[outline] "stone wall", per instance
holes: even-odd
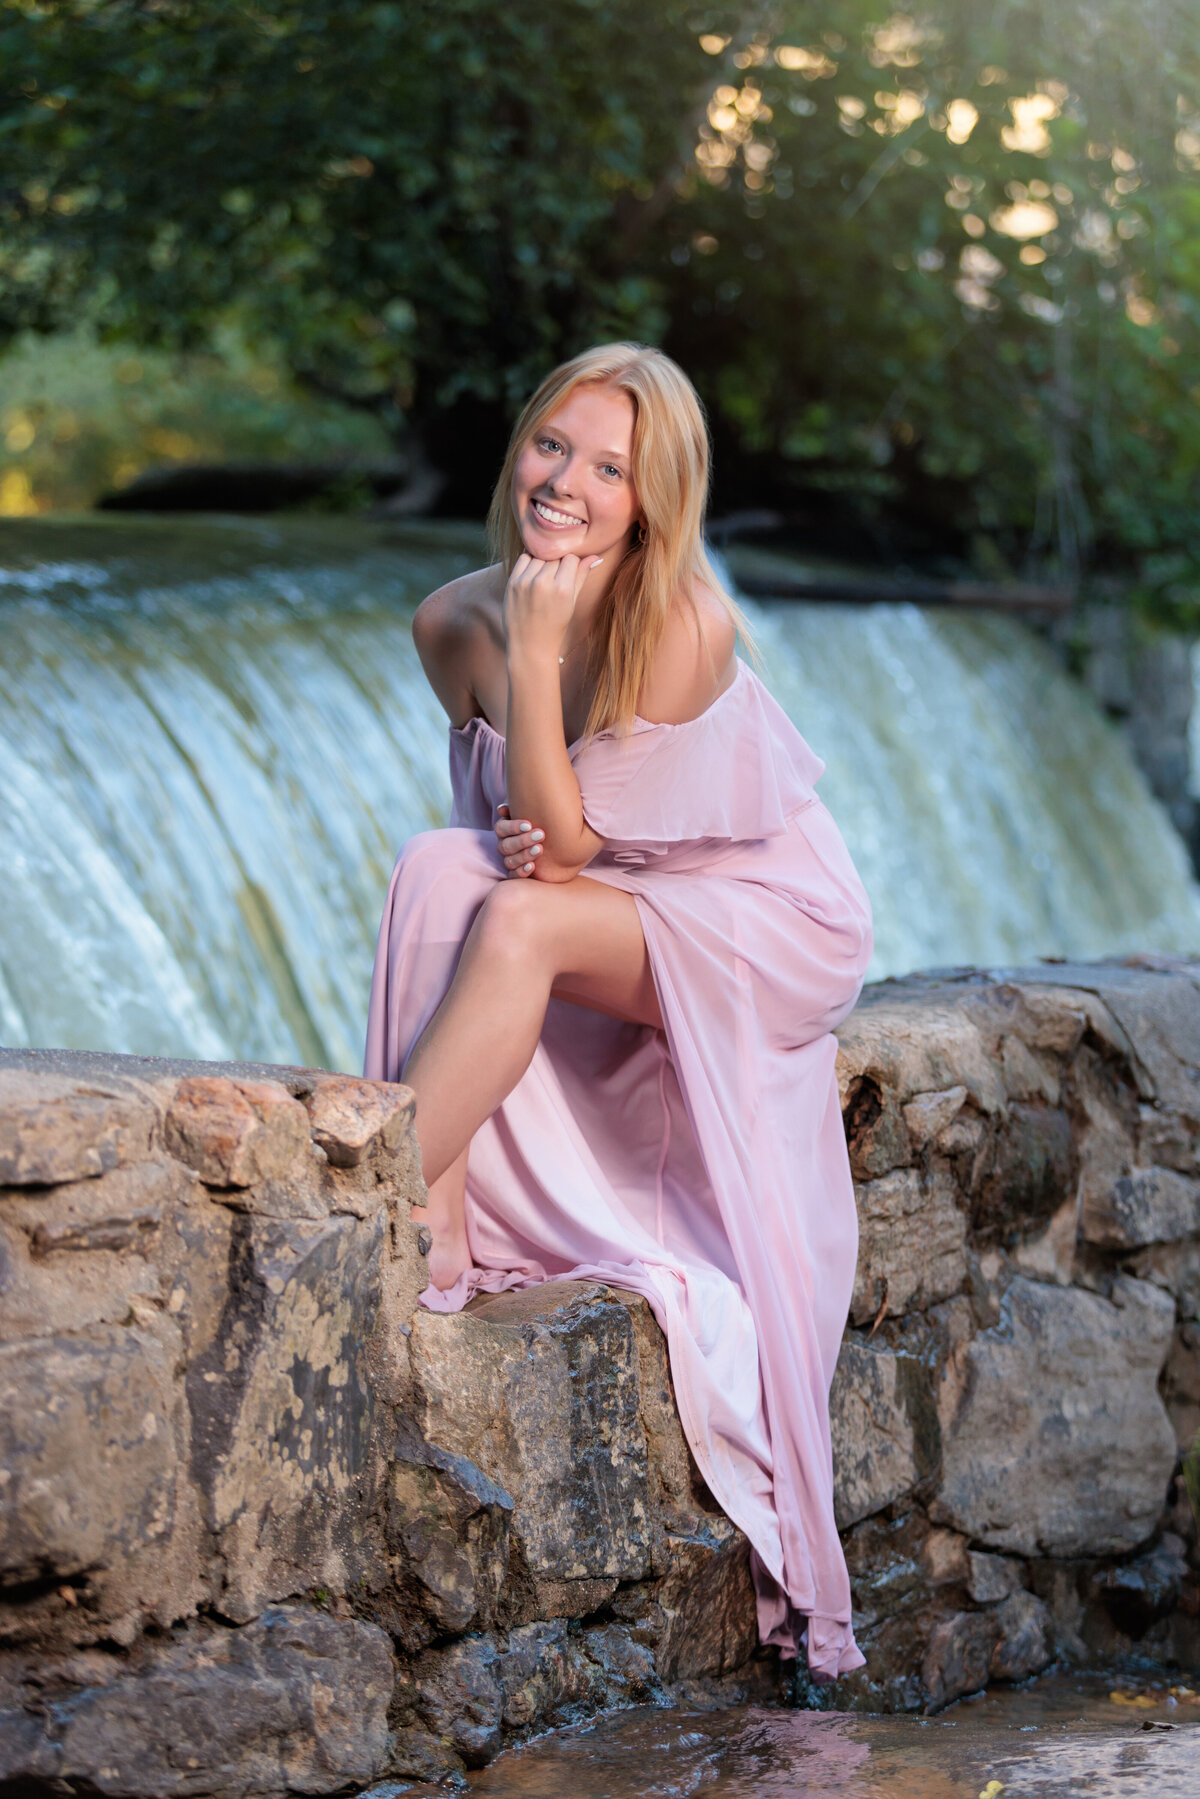
[[[417,1307],[425,1262],[407,1208],[419,1185],[407,1091],[309,1071],[167,1063],[53,1052],[0,1053],[0,1791],[129,1795],[329,1793],[393,1776],[450,1777],[526,1733],[663,1696],[790,1698],[774,1655],[757,1650],[745,1543],[706,1494],[681,1436],[661,1337],[643,1301],[597,1285],[565,1284],[485,1299],[453,1319]],[[838,1503],[867,1667],[822,1700],[877,1709],[935,1707],[990,1680],[1018,1679],[1057,1659],[1110,1659],[1135,1651],[1191,1670],[1200,1664],[1196,1535],[1178,1464],[1200,1421],[1200,966],[1144,962],[917,979],[874,987],[841,1032],[840,1077],[862,1221],[858,1284],[832,1402]]]

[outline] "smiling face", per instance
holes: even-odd
[[[537,560],[557,560],[568,554],[583,556],[603,555],[626,541],[640,514],[632,477],[632,449],[636,407],[630,395],[608,386],[580,385],[567,395],[535,431],[518,458],[512,480],[512,507],[527,552]]]

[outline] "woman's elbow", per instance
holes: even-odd
[[[541,881],[558,884],[569,882],[577,877],[583,865],[577,864],[564,864],[544,856],[536,863],[533,877]]]

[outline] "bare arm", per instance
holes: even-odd
[[[507,653],[508,691],[506,738],[507,795],[510,814],[515,819],[536,820],[546,835],[535,873],[537,879],[564,882],[574,878],[602,848],[604,840],[585,823],[579,786],[567,750],[561,698],[558,653],[586,570],[575,556],[544,564],[522,556],[516,564],[506,590],[504,608]]]

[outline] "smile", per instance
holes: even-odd
[[[557,527],[570,526],[582,526],[584,521],[576,517],[558,511],[537,499],[532,499],[531,504],[534,511],[540,520],[546,523]]]

